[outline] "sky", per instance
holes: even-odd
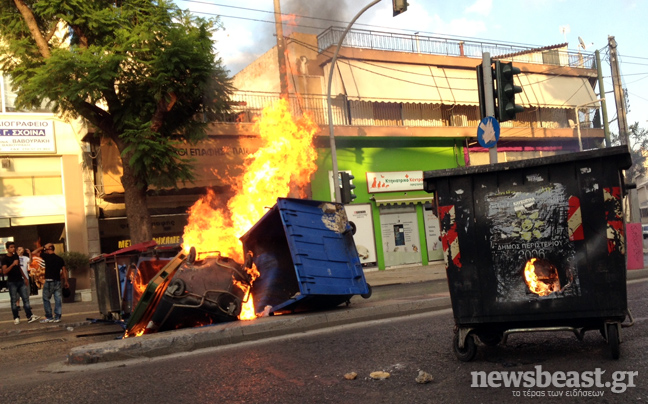
[[[629,126],[638,121],[640,128],[648,129],[648,8],[648,0],[493,0],[409,0],[408,11],[394,17],[392,13],[392,1],[383,0],[362,14],[352,28],[359,29],[424,35],[461,37],[469,40],[506,42],[529,46],[540,47],[568,42],[568,50],[579,51],[579,36],[586,46],[585,52],[600,50],[611,131],[618,133],[610,66],[608,59],[608,36],[615,36],[623,86],[628,94],[627,122]],[[235,2],[220,0],[174,0],[180,8],[189,10],[201,17],[219,17],[224,28],[215,35],[217,52],[232,76],[275,45],[274,0],[239,0]],[[295,26],[284,25],[284,36],[292,30],[318,34],[330,26],[345,27],[371,0],[280,0],[282,14],[296,14]]]

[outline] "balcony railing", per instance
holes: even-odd
[[[340,126],[396,126],[419,127],[469,127],[476,128],[480,120],[478,106],[452,105],[425,103],[405,103],[385,101],[381,102],[373,102],[349,100],[346,96],[337,96],[332,99],[333,124]],[[575,117],[573,108],[560,109],[556,108],[533,108],[518,114],[516,120],[502,123],[502,127],[559,129],[557,128],[575,128]],[[232,96],[231,113],[223,116],[220,122],[254,122],[256,117],[260,117],[263,110],[267,105],[280,99],[280,93],[237,91]],[[328,113],[326,95],[312,94],[299,95],[291,94],[288,99],[291,113],[296,117],[308,113],[316,124],[323,126],[328,125]],[[594,127],[592,117],[596,108],[580,109],[581,114],[579,121],[582,129]]]
[[[566,51],[560,51],[553,49],[541,49],[524,46],[502,43],[455,39],[419,35],[415,34],[405,34],[353,29],[348,32],[343,42],[343,46],[347,47],[391,51],[481,58],[483,52],[489,52],[492,58],[497,58],[528,63],[545,64],[574,67],[578,67],[591,69],[595,67],[595,57],[593,53]],[[318,36],[318,51],[322,52],[331,46],[337,45],[344,31],[341,27],[330,27]]]

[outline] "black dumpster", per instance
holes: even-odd
[[[251,287],[257,314],[265,311],[269,314],[295,312],[331,308],[349,301],[352,296],[358,294],[368,298],[371,288],[366,282],[353,237],[353,228],[348,221],[343,205],[337,203],[286,198],[278,198],[277,202],[241,239],[245,253],[248,258],[247,267],[254,263],[260,274]]]
[[[586,330],[600,330],[610,345],[613,358],[619,358],[619,331],[627,313],[624,222],[621,199],[625,193],[622,170],[631,167],[631,158],[626,146],[577,153],[482,166],[423,172],[426,192],[434,193],[438,205],[444,255],[455,322],[454,352],[460,360],[472,360],[476,352],[474,335],[487,345],[496,345],[512,333],[531,331],[572,331],[580,340]]]
[[[147,327],[147,332],[162,331],[190,327],[194,327],[237,320],[249,285],[250,278],[241,265],[229,258],[220,255],[193,262],[186,261],[180,266],[167,287]]]

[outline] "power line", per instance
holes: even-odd
[[[412,29],[402,28],[388,27],[376,25],[360,23],[355,22],[354,26],[364,26],[396,31],[428,34],[434,36],[438,36],[451,39],[453,38],[467,40],[474,40],[479,42],[483,42],[504,44],[524,46],[535,48],[538,46],[525,43],[502,41],[454,35],[437,33]],[[228,8],[241,9],[247,11],[251,11],[270,14],[277,14],[273,11],[264,10],[216,3],[207,2],[198,0],[177,0],[189,3],[196,3]],[[202,11],[196,11],[190,10],[191,12],[213,16],[255,21],[275,24],[275,21],[262,20],[245,17],[223,15],[215,13],[210,13]],[[323,21],[341,23],[347,25],[350,21],[345,21],[322,18],[303,15],[280,13],[280,15],[290,17],[297,17]],[[291,26],[320,29],[324,29],[326,27],[316,27],[294,23],[291,23]]]
[[[450,38],[467,39],[473,39],[482,42],[486,41],[496,43],[502,43],[529,46],[535,48],[537,46],[524,43],[508,42],[479,38],[451,35],[411,29],[388,27],[376,25],[360,23],[355,23],[354,25],[409,32],[421,33]],[[265,10],[231,5],[195,0],[178,0],[188,3],[194,3],[227,8],[271,14],[277,14],[273,11]],[[214,13],[210,13],[202,11],[195,11],[191,10],[191,12],[206,15],[245,20],[275,24],[275,21],[271,21],[237,16],[225,15]],[[329,22],[348,24],[348,21],[330,19],[297,14],[280,13],[280,15],[292,18],[296,17]],[[326,27],[303,25],[304,24],[291,23],[290,25],[304,28],[321,29]],[[620,57],[648,60],[648,57],[634,56],[631,55],[619,54]],[[599,51],[607,50],[608,45],[602,47]],[[648,65],[629,62],[624,62],[628,64]]]
[[[632,58],[637,59],[648,60],[648,57],[632,56],[624,55],[620,55],[623,57]]]
[[[620,63],[624,64],[637,65],[644,66],[648,66],[648,63],[640,63],[628,62],[624,62],[620,61]]]
[[[648,99],[640,96],[634,93],[628,92],[628,94],[630,94],[634,96],[635,97],[639,98],[643,100],[648,101]]]

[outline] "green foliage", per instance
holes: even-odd
[[[191,160],[177,155],[176,148],[179,141],[193,143],[205,137],[206,123],[202,121],[228,110],[228,102],[232,89],[228,74],[213,47],[212,34],[221,27],[218,19],[205,19],[196,17],[167,1],[135,0],[22,0],[33,12],[39,33],[47,40],[49,56],[41,49],[12,0],[0,0],[0,69],[11,74],[13,87],[17,92],[17,108],[34,107],[48,101],[55,112],[84,117],[104,136],[115,142],[121,152],[124,164],[131,164],[139,186],[175,187],[178,181],[192,181]]]
[[[80,273],[89,268],[90,264],[90,256],[79,252],[71,251],[67,251],[60,254],[61,258],[65,261],[66,268],[70,274],[76,274]]]
[[[629,180],[633,180],[638,177],[642,177],[646,175],[646,163],[648,155],[648,130],[639,127],[638,121],[629,126],[628,140],[630,153],[632,158],[633,165],[626,172],[626,176]],[[621,140],[618,134],[611,133],[611,140],[613,145],[621,145]]]

